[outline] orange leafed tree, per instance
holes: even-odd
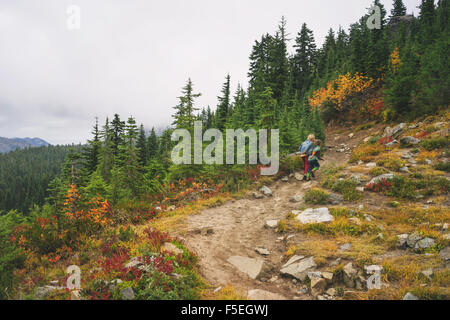
[[[326,105],[331,105],[336,111],[344,111],[348,106],[348,101],[352,98],[362,93],[373,86],[374,80],[370,78],[357,73],[353,75],[347,72],[347,74],[339,76],[336,80],[328,82],[326,87],[315,91],[309,99],[310,106],[320,108]]]

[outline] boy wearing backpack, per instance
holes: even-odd
[[[313,143],[315,139],[315,137],[313,134],[309,135],[307,140],[301,144],[300,149],[300,154],[304,164],[304,174],[303,181],[307,180],[307,176],[309,167],[309,163],[308,160],[309,158],[312,154],[314,148],[314,144]]]
[[[314,149],[313,149],[311,157],[309,157],[308,162],[309,162],[308,167],[308,171],[306,179],[308,181],[310,181],[311,177],[315,177],[314,172],[318,171],[320,169],[320,165],[319,160],[323,160],[321,157],[321,147],[322,143],[321,140],[316,140]]]

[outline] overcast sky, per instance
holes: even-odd
[[[85,143],[96,117],[103,123],[106,117],[118,112],[124,120],[132,115],[147,128],[168,126],[171,122],[172,107],[177,104],[177,97],[189,76],[193,81],[195,90],[204,94],[198,101],[198,107],[210,105],[215,108],[222,83],[227,73],[231,74],[233,92],[238,82],[246,86],[250,52],[254,41],[266,32],[273,33],[282,15],[286,17],[290,34],[293,39],[305,21],[314,32],[317,42],[321,44],[329,28],[348,27],[365,13],[372,0],[276,0],[229,0],[225,1],[205,0],[171,0],[161,1],[139,0],[26,0],[0,0],[0,137],[40,137],[53,144]],[[70,31],[67,27],[67,8],[71,4],[81,8],[81,29]],[[405,0],[409,13],[416,12],[420,0]],[[385,7],[390,12],[392,0],[384,0]]]

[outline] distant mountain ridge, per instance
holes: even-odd
[[[11,151],[13,151],[17,149],[23,149],[31,147],[38,147],[51,145],[49,143],[42,139],[38,138],[10,138],[0,137],[0,153],[7,153]]]

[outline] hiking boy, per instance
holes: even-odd
[[[308,158],[311,156],[314,148],[314,144],[313,143],[316,137],[312,134],[310,134],[305,142],[304,141],[300,147],[300,154],[304,164],[304,172],[303,181],[307,180],[307,177],[309,166]]]
[[[315,140],[315,146],[312,152],[312,154],[308,159],[308,169],[306,181],[310,181],[312,175],[313,179],[315,177],[314,172],[318,171],[320,169],[320,165],[319,160],[323,160],[321,157],[321,148],[322,144],[321,140]]]

